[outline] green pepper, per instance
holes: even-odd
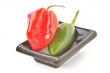
[[[68,50],[69,50],[69,48],[76,39],[78,34],[77,30],[75,29],[74,24],[79,13],[79,10],[78,10],[75,15],[74,19],[73,19],[71,24],[66,23],[62,23],[59,25],[56,33],[53,40],[52,41],[49,45],[48,47],[49,53],[53,56],[59,56],[63,54]]]

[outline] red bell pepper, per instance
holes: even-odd
[[[57,5],[52,5],[54,6],[49,6],[47,9],[43,8],[41,8],[28,14],[28,18],[29,22],[28,23],[27,36],[27,40],[28,40],[30,45],[32,48],[32,50],[37,51],[41,50],[42,49],[48,45],[52,40],[56,32],[58,24],[58,21],[56,16],[54,12],[50,10],[48,10],[49,8],[55,6],[59,6]]]

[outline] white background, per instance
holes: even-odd
[[[45,73],[90,73],[110,73],[110,4],[109,0],[0,0],[0,73]],[[16,52],[16,47],[17,45],[25,40],[26,40],[26,32],[28,24],[27,23],[27,15],[28,13],[41,7],[46,7],[53,4],[58,4],[63,5],[67,8],[54,8],[50,9],[53,10],[57,15],[59,20],[64,21],[70,23],[75,13],[79,8],[80,12],[80,13],[77,20],[75,25],[78,26],[90,29],[96,30],[98,35],[96,38],[84,47],[75,55],[65,63],[65,64],[58,68],[57,69],[38,63],[35,62],[32,57]]]

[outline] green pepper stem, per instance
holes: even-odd
[[[66,8],[62,5],[51,5],[47,7],[47,10],[51,8],[52,7],[59,7]]]
[[[74,19],[72,20],[71,25],[73,26],[75,22],[80,11],[78,10],[75,15]]]

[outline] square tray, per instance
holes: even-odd
[[[40,51],[41,52],[36,52],[32,50],[31,49],[31,48],[27,40],[17,46],[16,51],[26,54],[33,57],[35,60],[36,61],[50,66],[56,68],[63,64],[71,57],[76,53],[85,45],[89,42],[96,37],[97,33],[93,30],[83,28],[75,26],[79,34],[79,35],[76,42],[72,44],[72,45],[69,50],[62,55],[57,57],[56,57],[49,55],[48,48],[47,47]]]

